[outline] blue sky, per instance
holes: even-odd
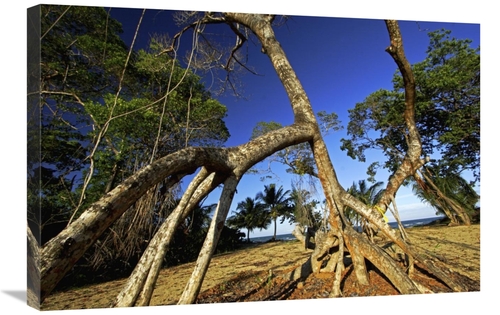
[[[384,21],[380,19],[346,18],[295,15],[289,16],[286,23],[275,29],[276,35],[303,85],[315,111],[336,112],[345,129],[325,137],[334,166],[341,184],[347,188],[353,183],[367,178],[366,167],[373,162],[383,161],[383,157],[377,150],[367,154],[367,162],[363,163],[353,160],[340,150],[341,138],[347,138],[348,111],[372,92],[382,88],[391,89],[393,75],[397,68],[391,57],[385,52],[389,39]],[[261,53],[259,43],[251,43],[248,47],[248,64],[258,75],[247,73],[240,76],[242,97],[238,98],[228,93],[218,98],[228,109],[228,116],[225,120],[231,134],[226,146],[236,146],[248,141],[253,129],[259,121],[275,121],[287,126],[294,120],[287,96],[266,55]],[[480,45],[480,25],[476,23],[449,23],[414,20],[400,22],[405,50],[410,63],[420,62],[425,58],[428,45],[428,32],[444,28],[452,31],[454,37],[471,39],[473,47]],[[290,189],[293,177],[286,173],[281,165],[274,163],[272,168],[277,178],[262,182],[259,175],[246,175],[241,181],[231,209],[235,210],[238,203],[248,197],[253,197],[267,185],[273,183],[283,186],[285,190]],[[176,31],[169,12],[146,11],[137,39],[136,47],[146,47],[152,34],[170,33],[172,37]],[[410,188],[402,187],[397,195],[396,202],[402,220],[433,217],[436,211],[415,197]],[[142,10],[114,9],[110,14],[124,25],[123,37],[127,44],[131,43]],[[207,26],[204,32],[231,34],[229,27]],[[294,226],[288,223],[278,226],[278,234],[290,233]],[[250,237],[273,234],[272,224],[268,230],[255,230]],[[208,197],[206,203],[216,203],[221,191],[217,190]],[[389,174],[381,170],[376,180],[386,182]],[[183,35],[182,43],[191,43],[191,35]],[[394,221],[393,216],[388,214],[389,221]],[[322,200],[323,196],[317,195],[317,199]],[[178,55],[185,55],[181,49]]]
[[[477,312],[477,305],[488,302],[496,297],[498,288],[497,258],[493,255],[498,246],[494,233],[497,229],[499,214],[494,197],[496,193],[495,189],[499,172],[495,162],[495,148],[497,144],[495,123],[497,96],[497,75],[500,70],[498,59],[498,17],[492,13],[497,11],[495,2],[487,0],[470,1],[456,0],[451,7],[449,1],[424,0],[410,4],[396,0],[384,0],[344,1],[326,5],[322,0],[309,0],[305,2],[288,2],[284,7],[281,1],[263,1],[255,0],[247,2],[214,0],[210,1],[195,0],[166,3],[155,0],[144,0],[140,2],[128,0],[88,0],[84,2],[76,0],[53,1],[52,3],[63,4],[135,7],[139,5],[151,8],[186,9],[220,11],[237,11],[286,14],[291,15],[337,16],[363,18],[395,18],[401,20],[451,21],[481,23],[481,54],[482,74],[481,95],[483,106],[481,110],[482,120],[482,155],[481,159],[482,177],[481,201],[483,210],[481,228],[481,273],[489,276],[481,278],[481,293],[465,294],[469,303],[463,303],[464,294],[403,296],[396,299],[390,298],[391,307],[431,304],[436,313],[457,311],[461,314]],[[5,309],[26,308],[25,296],[26,288],[26,241],[26,183],[25,179],[26,135],[26,109],[24,103],[26,73],[22,70],[26,62],[26,8],[38,5],[39,1],[23,1],[9,1],[3,6],[9,18],[2,19],[2,41],[6,44],[0,52],[4,65],[4,75],[0,77],[4,101],[4,121],[0,126],[4,154],[0,155],[0,161],[3,166],[0,194],[7,219],[1,221],[0,233],[4,252],[9,253],[11,259],[2,260],[2,280],[0,284],[0,300]],[[170,306],[176,311],[192,308],[230,313],[245,314],[267,313],[277,305],[280,311],[309,311],[313,309],[334,308],[338,311],[352,311],[352,299],[324,299],[305,301],[248,303],[244,307],[239,303],[230,303],[218,305],[188,306]],[[373,314],[386,313],[388,299],[384,298],[374,298],[368,303],[356,303],[359,312],[368,311]],[[124,314],[159,314],[165,312],[164,307],[154,308],[126,309],[114,310]],[[89,311],[93,314],[105,314],[114,313],[109,308]],[[332,153],[332,159],[340,173],[341,168],[336,162],[345,157]],[[319,106],[311,94],[314,87],[306,86],[314,107]],[[242,141],[248,136],[242,135]]]
[[[348,123],[348,110],[371,93],[381,88],[391,89],[391,80],[397,66],[384,50],[388,43],[388,36],[383,20],[373,19],[290,16],[286,24],[276,29],[276,34],[305,89],[316,112],[323,110],[337,113],[344,126]],[[252,130],[259,121],[277,121],[284,125],[291,124],[293,118],[288,99],[266,55],[262,54],[258,45],[250,45],[248,64],[260,75],[248,73],[241,77],[243,84],[241,92],[243,97],[239,99],[229,94],[218,99],[229,108],[226,123],[232,135],[226,146],[238,145],[248,141]],[[427,32],[443,28],[452,30],[452,35],[458,38],[471,38],[474,46],[479,44],[480,25],[470,23],[441,23],[417,21],[402,21],[400,24],[404,38],[405,51],[410,62],[415,63],[424,59],[428,43]],[[376,150],[368,155],[366,164],[352,160],[340,148],[340,139],[347,136],[345,129],[325,137],[340,183],[346,188],[353,183],[366,178],[366,167],[372,162],[379,161],[383,158]],[[290,190],[293,177],[285,173],[281,165],[274,163],[272,168],[279,178],[262,182],[258,175],[246,175],[240,183],[232,206],[233,211],[237,204],[248,196],[252,197],[266,185],[274,182]],[[424,218],[435,216],[435,210],[414,197],[410,189],[403,187],[397,196],[396,202],[402,219]],[[138,39],[140,45],[146,45],[150,34],[163,32],[171,26],[166,13],[149,12],[144,19]],[[115,17],[124,22],[125,38],[131,38],[141,11],[127,12],[119,12],[115,10]],[[294,226],[286,223],[278,227],[278,234],[290,233]],[[257,236],[271,234],[272,230],[256,230],[250,235]],[[215,191],[206,202],[217,202],[219,191]],[[386,182],[388,174],[382,171],[377,179]],[[189,42],[188,36],[184,41]]]

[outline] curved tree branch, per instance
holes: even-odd
[[[110,307],[128,307],[138,305],[148,305],[165,255],[175,230],[181,221],[185,219],[196,205],[209,193],[221,183],[223,179],[213,173],[209,173],[206,168],[202,168],[191,182],[176,208],[162,224],[146,249],[137,265],[119,294]]]
[[[181,150],[159,159],[130,177],[99,200],[93,204],[59,234],[48,242],[41,251],[41,301],[45,298],[85,252],[113,222],[117,220],[130,206],[150,188],[166,178],[180,174],[190,174],[203,165],[210,171],[215,171],[221,174],[233,174],[240,177],[251,167],[271,154],[288,146],[307,141],[312,138],[313,130],[307,125],[294,124],[269,133],[240,146],[231,148],[198,148],[192,147]]]
[[[386,49],[397,65],[402,75],[404,84],[405,96],[405,109],[403,115],[407,130],[406,134],[408,149],[399,168],[390,178],[383,196],[377,205],[380,208],[385,212],[388,206],[405,179],[414,174],[418,169],[424,165],[427,161],[421,158],[422,152],[422,146],[420,137],[415,120],[415,101],[416,97],[415,80],[411,66],[406,57],[404,52],[402,36],[399,27],[398,22],[394,20],[385,20],[390,39],[390,45]]]
[[[307,142],[311,145],[319,176],[330,212],[329,221],[333,236],[338,240],[339,252],[334,291],[339,296],[344,243],[350,248],[358,248],[357,275],[362,279],[366,267],[361,261],[363,257],[373,262],[393,283],[403,293],[419,293],[419,289],[388,255],[367,239],[365,235],[354,232],[343,216],[342,209],[346,206],[352,208],[380,230],[407,254],[423,265],[455,291],[464,291],[463,286],[450,279],[440,268],[435,267],[431,260],[417,253],[413,246],[396,234],[385,222],[379,213],[358,200],[343,189],[339,182],[310,103],[309,99],[274,34],[271,23],[275,16],[255,14],[225,13],[220,17],[205,16],[206,23],[239,23],[249,28],[260,40],[263,52],[267,54],[281,81],[289,98],[295,118],[294,124],[265,134],[245,144],[231,148],[186,148],[157,160],[129,178],[87,209],[84,213],[43,248],[41,258],[41,301],[47,296],[64,275],[107,228],[129,208],[133,203],[151,187],[168,177],[193,172],[200,167],[204,167],[203,172],[217,173],[219,180],[225,180],[223,193],[195,269],[179,303],[193,303],[198,293],[227,214],[237,184],[241,178],[252,166],[278,151],[292,145]],[[386,192],[378,206],[386,210],[392,198],[407,177],[412,175],[426,162],[421,159],[421,143],[414,119],[415,83],[411,69],[404,55],[400,31],[396,21],[386,21],[391,41],[388,51],[397,63],[405,81],[405,110],[404,115],[407,128],[408,150],[401,165],[389,181]],[[156,280],[158,266],[151,263],[136,268],[150,268],[144,274],[151,272],[147,285],[152,285]],[[146,305],[149,301],[152,289],[141,286],[140,303]],[[162,250],[156,253],[157,247],[151,247],[145,259],[159,255]],[[201,175],[192,185],[202,194],[208,191],[198,186],[198,179],[205,177]],[[164,246],[168,246],[168,238],[163,235],[157,239]],[[134,291],[126,306],[136,299],[138,291]],[[191,188],[186,196],[186,200],[194,201]],[[176,215],[185,215],[180,207]],[[177,219],[171,219],[174,226]],[[139,281],[146,281],[142,275]]]

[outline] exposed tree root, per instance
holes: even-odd
[[[412,279],[411,273],[413,264],[409,264],[408,259],[401,258],[406,255],[412,259],[416,257],[415,262],[420,270],[424,270],[431,276],[444,284],[454,292],[470,291],[467,281],[451,276],[453,272],[440,262],[443,258],[435,257],[428,251],[422,254],[409,244],[404,241],[406,252],[400,248],[395,253],[392,242],[378,245],[370,241],[367,235],[357,232],[348,225],[343,231],[344,237],[349,249],[343,256],[344,261],[349,253],[353,267],[353,271],[356,275],[359,285],[364,285],[359,276],[364,277],[363,273],[367,274],[367,267],[365,262],[369,261],[374,267],[390,281],[401,294],[434,293],[431,289],[418,282],[418,279]],[[330,232],[328,236],[320,234],[315,240],[316,247],[310,258],[302,266],[282,276],[289,280],[306,279],[311,273],[322,272],[333,272],[332,265],[337,267],[338,257],[338,241]],[[340,288],[341,276],[333,282],[338,284],[334,285],[330,297],[342,297]],[[358,259],[353,256],[353,250],[357,251]],[[356,272],[356,260],[359,270]],[[366,277],[365,285],[369,283]]]
[[[456,292],[467,291],[467,283],[450,276],[450,271],[428,254],[422,254],[406,239],[390,228],[381,216],[404,181],[427,162],[421,158],[422,148],[415,120],[415,82],[411,68],[404,54],[401,34],[396,21],[386,21],[391,43],[386,50],[394,59],[402,74],[405,87],[405,109],[403,115],[406,126],[405,134],[408,149],[399,167],[390,178],[385,192],[375,210],[362,203],[344,190],[338,180],[307,95],[276,38],[272,27],[273,15],[233,13],[224,13],[219,17],[208,12],[204,19],[195,23],[228,23],[239,36],[244,36],[234,27],[235,23],[248,27],[261,42],[263,52],[267,54],[277,73],[289,98],[294,115],[294,124],[268,133],[240,146],[231,148],[187,148],[155,161],[122,183],[91,206],[75,221],[45,245],[41,252],[41,302],[49,294],[63,276],[110,225],[114,222],[152,186],[170,177],[178,181],[178,174],[193,173],[197,168],[204,167],[186,192],[179,206],[159,230],[130,277],[129,281],[112,306],[148,305],[158,276],[159,268],[176,225],[190,212],[192,207],[217,184],[224,181],[224,190],[195,268],[179,303],[194,303],[226,218],[237,183],[249,168],[272,154],[289,146],[305,142],[310,144],[330,213],[328,219],[331,231],[318,233],[313,253],[308,261],[285,276],[292,280],[303,279],[311,274],[320,272],[324,264],[336,274],[330,296],[342,296],[341,283],[344,272],[344,260],[348,250],[358,284],[362,286],[369,283],[368,270],[369,262],[387,278],[401,294],[415,294],[429,291],[407,273],[414,263],[431,274]],[[352,208],[396,246],[400,248],[406,258],[408,270],[365,235],[355,231],[343,217],[342,210],[345,206]],[[208,181],[208,173],[216,174],[216,178]]]

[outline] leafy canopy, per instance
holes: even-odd
[[[159,157],[188,146],[222,146],[230,135],[223,120],[227,113],[227,108],[211,96],[198,75],[182,67],[180,63],[167,54],[159,54],[165,44],[154,37],[149,47],[142,48],[128,47],[121,38],[122,25],[111,17],[108,9],[97,7],[42,5],[41,10],[41,22],[40,129],[31,128],[33,133],[40,132],[41,161],[29,160],[28,181],[28,206],[29,224],[35,235],[43,235],[42,244],[63,228],[76,210],[83,209],[120,183],[124,179]],[[165,216],[167,194],[160,185],[157,192],[151,195],[158,200],[147,215],[153,216]],[[38,139],[34,133],[30,139]],[[89,181],[85,184],[88,175]]]
[[[314,177],[318,176],[312,152],[308,143],[302,143],[284,149],[272,155],[272,156],[267,159],[271,161],[276,161],[287,166],[286,170],[288,173],[295,174],[300,176],[307,175]],[[341,123],[336,113],[328,113],[325,111],[321,111],[317,113],[320,129],[323,135],[327,135],[332,131],[337,131],[342,129]],[[280,123],[272,121],[270,122],[259,122],[252,131],[251,139],[254,139],[271,131],[279,129],[284,126]],[[255,168],[250,172],[258,172]]]
[[[421,137],[424,155],[439,159],[441,164],[452,172],[472,171],[476,179],[479,180],[480,140],[480,61],[479,48],[471,48],[471,40],[450,38],[451,31],[439,30],[428,33],[430,41],[426,59],[419,63],[413,65],[417,91],[416,106],[416,121]],[[405,136],[407,131],[401,114],[404,108],[404,88],[402,78],[398,70],[394,76],[392,90],[379,90],[371,94],[362,102],[357,104],[349,112],[350,121],[347,129],[349,138],[342,140],[342,149],[352,158],[364,162],[366,158],[365,153],[368,149],[380,148],[387,158],[383,165],[374,162],[369,168],[368,172],[372,180],[378,166],[382,166],[392,172],[398,167],[408,147]]]

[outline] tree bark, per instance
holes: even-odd
[[[145,284],[144,284],[138,300],[136,303],[137,306],[146,306],[150,303],[155,285],[165,256],[167,252],[168,246],[178,225],[176,223],[175,227],[166,227],[167,235],[163,240],[159,237],[162,244],[159,251],[156,254],[147,278]],[[214,173],[212,173],[206,177],[202,183],[197,187],[198,183],[194,183],[192,188],[196,190],[187,202],[181,205],[182,213],[181,219],[178,221],[183,221],[202,200],[225,180],[225,176],[220,176]]]
[[[401,250],[421,263],[428,271],[448,285],[453,290],[457,292],[462,292],[466,290],[464,285],[453,280],[441,270],[435,267],[430,260],[421,255],[419,255],[417,250],[410,244],[406,242],[378,215],[364,204],[347,193],[343,197],[344,204],[355,210],[361,215],[366,218],[388,238],[401,248]]]
[[[148,305],[165,255],[176,229],[180,222],[186,218],[192,210],[205,196],[223,181],[219,178],[215,178],[215,173],[210,173],[203,167],[190,184],[177,207],[162,224],[157,232],[150,242],[137,265],[119,294],[111,305],[111,307],[128,307],[138,305]]]
[[[315,119],[307,96],[287,59],[285,54],[281,47],[275,38],[271,25],[269,16],[249,15],[243,15],[235,14],[230,16],[235,20],[248,26],[257,36],[262,44],[263,50],[269,57],[285,88],[288,95],[294,111],[296,121],[303,121],[314,126],[315,130],[313,142],[311,140],[313,153],[318,169],[319,178],[322,184],[330,211],[330,223],[333,229],[334,233],[337,233],[340,243],[344,243],[344,237],[352,237],[352,235],[342,233],[342,224],[340,220],[340,209],[344,208],[341,202],[342,198],[346,193],[339,183],[325,144],[319,131],[317,123]],[[362,283],[368,283],[364,261],[360,253],[353,248],[355,261],[357,266],[356,271]],[[312,270],[316,269],[314,265],[314,259],[310,259],[313,266]]]
[[[354,240],[354,230],[349,225],[344,229],[349,230],[347,234],[350,237],[346,237],[346,247],[347,247],[351,257],[354,270],[357,279],[360,285],[365,285],[363,286],[369,285],[369,278],[365,261],[366,252],[363,247],[360,247],[359,242]]]
[[[378,246],[374,246],[368,241],[364,235],[356,232],[352,228],[346,229],[346,233],[349,235],[348,240],[352,243],[352,247],[356,248],[382,272],[398,290],[402,294],[416,294],[420,292],[413,282],[388,254],[379,247]],[[358,282],[360,279],[358,276]]]
[[[399,272],[392,272],[384,266],[393,264],[388,256],[372,243],[361,241],[357,234],[344,230],[340,218],[343,207],[347,204],[380,229],[407,253],[425,264],[435,275],[439,277],[453,289],[459,291],[463,290],[462,286],[449,279],[443,279],[444,274],[416,254],[404,240],[397,236],[382,218],[381,214],[356,200],[342,188],[338,181],[325,144],[321,136],[308,99],[300,83],[275,37],[271,25],[272,18],[263,15],[241,14],[230,14],[231,19],[247,26],[256,34],[262,44],[263,50],[269,57],[289,97],[296,120],[312,125],[315,131],[311,144],[319,175],[330,211],[330,224],[334,233],[337,233],[341,245],[346,238],[360,247],[362,255],[379,264],[398,288],[403,292],[419,293],[406,274]],[[396,21],[386,21],[387,28],[391,39],[391,45],[386,49],[395,61],[403,75],[405,87],[405,109],[404,116],[407,127],[408,151],[401,165],[389,181],[386,192],[378,206],[386,210],[388,205],[406,178],[410,176],[425,163],[425,159],[420,159],[421,151],[420,137],[414,120],[415,88],[415,82],[411,68],[404,54],[400,30]]]
[[[199,167],[204,166],[208,169],[223,174],[233,174],[241,176],[251,167],[273,153],[289,146],[307,141],[312,137],[313,131],[310,127],[298,124],[294,124],[269,133],[237,147],[229,148],[196,148],[192,147],[181,150],[164,157],[147,166],[123,182],[87,209],[58,235],[52,239],[43,247],[41,255],[41,302],[47,297],[61,279],[72,267],[84,253],[102,234],[115,221],[140,197],[151,187],[168,177],[174,177],[178,174],[191,174]]]
[[[28,305],[39,310],[40,308],[40,247],[29,226],[27,226],[27,299]]]
[[[188,148],[169,155],[152,163],[112,190],[83,213],[80,217],[44,246],[41,256],[41,302],[50,293],[59,281],[103,232],[152,186],[169,177],[192,172],[203,165],[209,173],[216,172],[225,183],[218,207],[192,275],[178,304],[194,303],[198,294],[227,215],[237,184],[245,172],[252,166],[274,153],[291,145],[308,142],[311,146],[320,179],[330,212],[328,220],[332,229],[330,233],[339,241],[336,272],[332,294],[337,297],[341,295],[340,285],[343,268],[344,244],[354,253],[358,278],[361,283],[366,283],[366,269],[364,258],[370,260],[403,293],[419,293],[418,289],[409,278],[384,251],[351,228],[343,217],[342,208],[349,206],[376,227],[407,254],[413,257],[455,291],[464,291],[463,285],[452,280],[429,260],[417,254],[414,248],[399,236],[385,223],[380,212],[368,207],[347,193],[340,184],[308,98],[279,43],[276,39],[272,27],[273,16],[269,15],[230,13],[224,13],[227,24],[238,23],[246,26],[257,36],[276,71],[289,98],[294,115],[294,124],[268,133],[240,146],[231,148]],[[391,43],[387,49],[402,73],[405,86],[405,109],[404,116],[407,127],[408,150],[401,165],[390,179],[384,196],[377,206],[386,211],[391,199],[407,177],[413,175],[426,161],[421,159],[421,143],[414,119],[415,83],[411,68],[404,55],[400,31],[396,21],[386,21]],[[159,261],[169,243],[169,236],[162,234],[155,235],[155,243],[148,248],[125,288],[114,305],[133,305],[141,289],[140,305],[148,305],[160,266]],[[165,229],[165,234],[171,233],[185,210],[179,208]],[[300,273],[301,278],[312,270],[310,258],[308,266],[304,265]],[[195,200],[195,197],[186,196],[186,200]]]
[[[445,214],[450,220],[450,225],[459,225],[459,223],[455,216],[453,214],[448,208],[445,202],[438,197],[435,201],[440,206],[442,210]],[[415,178],[417,183],[420,187],[420,189],[425,190],[428,188],[424,187],[424,184],[418,172],[417,171],[414,175]]]
[[[276,216],[273,220],[274,224],[274,232],[272,240],[274,241],[276,240],[277,226],[277,219]]]
[[[416,99],[415,80],[411,66],[407,60],[404,52],[402,36],[397,21],[391,20],[386,20],[386,25],[390,39],[390,45],[386,49],[397,65],[402,75],[404,84],[405,96],[405,109],[403,115],[407,129],[405,136],[407,142],[408,148],[403,159],[402,163],[396,171],[390,178],[384,194],[379,202],[376,206],[380,208],[385,212],[393,197],[394,197],[406,178],[413,175],[426,161],[420,158],[422,154],[422,148],[420,136],[415,121],[415,101]]]
[[[443,200],[444,204],[442,206],[443,211],[446,211],[447,207],[450,207],[458,216],[464,224],[464,225],[469,226],[471,225],[470,217],[467,214],[455,201],[449,198],[444,194],[442,192],[435,184],[429,176],[423,173],[423,175],[427,181],[427,183],[431,185],[436,193],[439,199]],[[459,224],[453,213],[447,214],[451,221],[451,223]]]
[[[180,151],[168,156],[154,164],[149,165],[139,172],[133,175],[99,200],[55,237],[45,244],[41,253],[41,298],[42,302],[62,278],[72,267],[84,253],[112,223],[116,221],[130,206],[152,186],[170,175],[174,175],[180,171],[185,174],[188,170],[194,171],[195,169],[192,164],[200,164],[200,160],[195,153],[196,149],[186,152]],[[179,163],[179,161],[186,161],[186,163]]]
[[[212,256],[215,251],[220,234],[222,230],[233,199],[236,188],[240,178],[233,176],[229,176],[224,183],[224,187],[218,205],[210,226],[204,243],[200,251],[199,256],[192,274],[177,304],[191,304],[195,302],[200,290]]]

